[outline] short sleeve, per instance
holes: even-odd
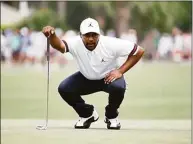
[[[127,40],[120,39],[116,38],[106,37],[104,41],[106,46],[107,47],[111,49],[112,49],[113,55],[117,57],[122,57],[131,55],[135,55],[137,51],[137,44],[134,43]]]
[[[62,39],[62,40],[69,51],[73,56],[74,56],[76,52],[75,53],[76,49],[76,46],[79,40],[77,36],[75,37],[68,38]]]

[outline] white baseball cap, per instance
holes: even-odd
[[[91,18],[88,18],[86,19],[81,22],[80,29],[81,34],[85,34],[90,32],[94,32],[98,34],[100,34],[100,30],[99,25],[97,21]]]

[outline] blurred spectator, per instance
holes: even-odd
[[[122,33],[120,37],[121,39],[125,39],[135,43],[137,43],[138,39],[137,41],[137,31],[134,29],[129,29],[128,32],[124,33]]]
[[[170,58],[172,49],[173,43],[171,35],[167,34],[169,33],[164,33],[161,37],[158,43],[158,47],[156,57],[157,60],[162,59],[168,59]]]
[[[109,29],[109,31],[108,29],[106,35],[108,36],[115,37],[116,35],[114,30],[113,29]]]
[[[148,60],[152,60],[156,58],[157,46],[157,41],[159,37],[159,32],[156,30],[150,30],[145,37],[143,41],[138,45],[141,45],[145,50],[144,58]]]
[[[24,27],[19,30],[5,29],[1,34],[1,62],[16,64],[24,64],[27,62],[32,64],[36,64],[38,63],[44,65],[46,61],[46,56],[47,49],[46,44],[47,46],[46,38],[41,32],[33,31],[26,27]],[[144,36],[144,40],[139,44],[145,49],[145,53],[144,58],[151,60],[155,59],[160,60],[164,59],[169,60],[171,59],[175,61],[190,60],[191,58],[191,33],[182,33],[179,28],[175,27],[172,30],[172,35],[166,34],[168,33],[163,33],[161,37],[159,37],[159,32],[155,30],[151,30]],[[50,47],[50,59],[51,63],[57,63],[61,67],[65,66],[68,60],[73,60],[72,54],[68,53],[63,54]],[[134,29],[129,29],[126,33],[122,33],[121,36],[122,39],[125,39],[138,44],[137,31]],[[55,31],[58,36],[62,39],[68,39],[69,37],[73,37],[79,34],[73,30],[69,30],[65,32],[60,28],[56,28]],[[117,63],[118,67],[123,64],[128,57],[122,57],[117,59]],[[115,37],[115,32],[113,29],[109,29],[105,34],[109,36]]]
[[[172,51],[173,61],[180,62],[182,60],[183,52],[183,40],[182,33],[180,29],[176,27],[175,26],[172,30],[173,40],[173,46]]]
[[[27,59],[27,50],[28,52],[31,45],[31,39],[30,34],[31,34],[29,29],[27,27],[23,27],[23,29],[22,27],[20,31],[21,35],[21,48],[19,62],[22,63]]]
[[[11,51],[9,47],[8,46],[8,41],[6,37],[4,36],[2,32],[1,33],[1,62],[7,62],[5,61],[10,62],[11,58]]]
[[[21,38],[19,30],[14,30],[13,33],[13,35],[10,35],[10,41],[11,39],[10,44],[10,45],[12,53],[12,61],[13,63],[17,63],[18,62],[21,48]]]
[[[70,30],[66,31],[66,32],[62,38],[63,39],[68,39],[68,38],[77,36],[77,32],[76,32],[73,30]],[[65,53],[64,55],[67,61],[68,60],[73,60],[73,56],[69,53]]]
[[[75,31],[73,30],[68,30],[68,32],[67,30],[62,38],[63,39],[76,36],[77,35]]]
[[[28,61],[33,64],[35,63],[39,63],[44,64],[44,59],[46,51],[46,47],[47,43],[46,38],[41,32],[32,32],[31,35],[31,45],[27,52]]]
[[[137,44],[137,31],[134,29],[129,29],[126,33],[122,33],[120,37],[122,39],[124,39]],[[119,68],[127,59],[127,56],[123,57],[121,57],[117,58],[117,64]]]
[[[55,63],[59,64],[60,67],[62,67],[66,64],[66,60],[64,56],[65,55],[61,53],[55,49],[51,48],[50,51],[51,63]],[[56,28],[55,31],[56,35],[62,39],[62,38],[64,34],[63,30],[59,28]]]
[[[50,59],[51,63],[58,62],[58,61],[60,58],[59,59],[60,55],[59,53],[61,52],[58,52],[55,48],[54,50],[50,44]],[[64,33],[62,29],[60,28],[56,28],[55,31],[56,35],[60,37],[61,38],[62,37]],[[46,60],[46,56],[45,54],[45,58]]]
[[[46,38],[42,33],[42,32],[33,31],[27,28],[28,27],[24,27],[19,30],[6,29],[4,32],[4,36],[2,32],[1,35],[1,62],[7,62],[11,61],[14,64],[23,64],[27,63],[34,64],[40,64],[44,65],[46,60],[47,52],[47,42]],[[67,63],[67,59],[72,59],[72,56],[68,54],[63,54],[59,52],[54,49],[50,48],[50,60],[51,62],[55,62],[61,66],[63,66]],[[56,34],[62,38],[63,37],[64,39],[70,37],[75,36],[78,34],[74,31],[72,30],[68,30],[65,34],[61,28],[56,28],[55,30]]]
[[[191,49],[192,51],[191,46],[191,41],[192,37],[191,39],[191,33],[186,33],[184,34],[183,35],[183,52],[184,50],[183,55],[183,59],[190,60],[191,58]]]

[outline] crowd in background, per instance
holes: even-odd
[[[145,54],[143,58],[145,60],[168,60],[178,62],[187,61],[191,60],[191,33],[183,33],[179,28],[175,27],[171,30],[171,34],[167,33],[162,34],[155,30],[151,30],[144,36],[143,40],[139,41],[137,35],[137,31],[134,29],[130,29],[126,32],[121,34],[120,37],[122,39],[126,39],[133,42],[138,44],[145,49]],[[19,30],[15,30],[7,29],[1,32],[1,63],[20,64],[34,64],[38,63],[44,65],[46,61],[46,49],[47,51],[46,42],[46,38],[41,32],[37,31],[33,31],[26,27],[24,27]],[[51,62],[57,63],[61,66],[65,65],[69,59],[72,59],[72,56],[69,54],[63,54],[51,48],[50,51]],[[56,28],[56,34],[62,39],[72,37],[78,35],[77,31],[69,30],[65,32],[61,28]],[[115,37],[115,30],[108,30],[106,33],[102,32],[105,35]]]

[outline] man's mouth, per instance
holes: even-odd
[[[96,44],[87,44],[87,46],[94,46]]]

